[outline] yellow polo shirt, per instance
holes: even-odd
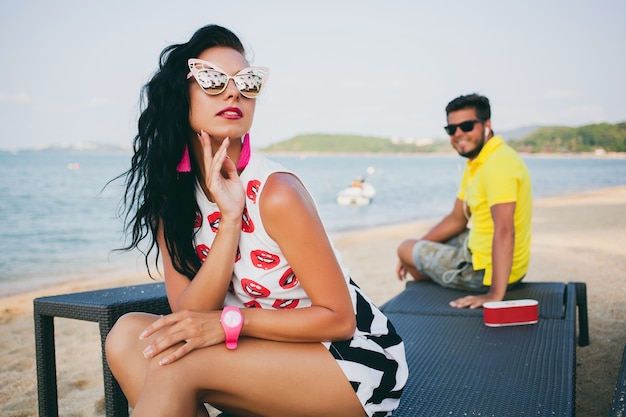
[[[465,200],[471,211],[471,224],[468,246],[472,253],[472,262],[475,270],[485,269],[483,285],[490,286],[492,281],[492,248],[494,229],[490,208],[497,204],[515,202],[516,206],[514,216],[515,236],[514,255],[509,283],[516,282],[526,274],[530,258],[532,203],[532,188],[529,172],[524,162],[515,151],[502,140],[501,136],[494,136],[486,142],[478,157],[467,162],[457,196],[460,200]]]

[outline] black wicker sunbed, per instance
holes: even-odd
[[[111,373],[104,355],[104,344],[107,334],[119,317],[128,312],[136,311],[149,312],[156,314],[166,314],[170,312],[163,283],[147,284],[68,294],[38,298],[34,300],[34,311],[39,413],[39,417],[58,416],[57,385],[54,334],[54,317],[61,317],[99,323],[102,347],[103,369],[106,413],[107,417],[128,417],[128,403],[120,388]]]
[[[493,328],[484,325],[482,310],[455,309],[449,306],[448,302],[461,296],[462,292],[443,288],[428,282],[410,282],[405,290],[382,307],[404,340],[410,371],[410,376],[395,417],[438,416],[574,416],[575,397],[576,307],[579,311],[579,345],[588,345],[586,299],[585,283],[523,283],[507,293],[506,299],[535,299],[539,301],[539,320],[537,324]]]
[[[610,417],[626,417],[626,345],[625,345],[620,369],[615,389],[615,391]]]
[[[533,298],[539,301],[539,320],[537,324],[512,327],[493,328],[483,325],[482,310],[452,309],[447,303],[462,294],[433,284],[411,282],[405,290],[382,307],[404,339],[410,370],[410,377],[395,417],[438,416],[574,416],[575,392],[576,306],[579,314],[579,345],[588,345],[586,301],[585,283],[525,283],[508,292],[507,299]],[[58,416],[54,334],[54,317],[60,317],[99,322],[103,347],[106,336],[118,317],[130,311],[143,311],[166,315],[169,311],[163,283],[141,285],[38,298],[34,300],[34,309],[39,407],[39,416]],[[106,416],[124,417],[128,415],[128,404],[106,363],[103,350],[103,361]]]

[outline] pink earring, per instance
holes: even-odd
[[[237,170],[242,171],[246,167],[249,162],[250,158],[250,151],[251,153],[250,146],[249,135],[250,134],[246,133],[243,138],[242,147],[239,160],[237,166]]]
[[[176,171],[180,173],[183,172],[190,172],[191,170],[190,158],[188,149],[188,145],[186,145],[181,159],[176,168]]]

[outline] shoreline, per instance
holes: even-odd
[[[107,270],[97,273],[70,278],[47,282],[42,278],[34,279],[32,283],[11,289],[12,283],[8,283],[6,291],[0,291],[0,311],[13,303],[21,304],[23,298],[30,299],[52,295],[114,287],[120,285],[132,285],[152,282],[144,265],[137,262],[135,266],[138,272],[129,272],[128,265],[112,271]],[[343,247],[349,243],[362,241],[369,242],[380,234],[390,237],[398,237],[397,243],[408,236],[417,237],[423,234],[439,220],[439,217],[430,219],[418,219],[364,227],[327,232],[344,259],[343,263],[352,270],[360,263],[345,262],[344,252],[349,252],[353,249]],[[626,185],[590,189],[538,199],[533,202],[533,207],[541,207],[568,200],[586,196],[604,194],[626,190]],[[151,270],[156,282],[162,279],[158,271]],[[139,259],[140,254],[136,254],[135,262]],[[396,256],[394,251],[392,258]]]
[[[577,417],[609,415],[626,338],[626,312],[626,288],[624,274],[626,263],[626,185],[556,197],[543,198],[534,202],[531,264],[525,281],[585,282],[587,287],[590,345],[576,350],[576,413]],[[66,282],[25,293],[0,298],[0,379],[12,382],[0,385],[0,416],[12,417],[37,415],[37,392],[32,307],[33,299],[41,296],[152,282],[145,272],[104,279],[95,278]],[[65,319],[55,319],[56,348],[60,415],[87,416],[105,416],[102,383],[102,364],[98,326],[94,323]],[[435,224],[436,220],[411,222],[330,234],[333,242],[356,283],[379,305],[403,290],[405,284],[395,277],[396,249],[401,240],[411,237],[418,237]]]
[[[292,156],[301,157],[334,156],[376,156],[421,157],[438,157],[445,156],[458,157],[458,153],[453,150],[447,151],[412,152],[413,153],[401,152],[334,152],[312,151],[269,151],[262,149],[253,149],[257,152],[266,156],[276,156],[285,157]],[[524,158],[560,158],[582,159],[586,158],[597,159],[626,159],[626,152],[577,152],[573,153],[561,152],[527,152],[517,151],[520,156]]]
[[[130,252],[123,255],[133,257],[135,263],[134,268],[137,272],[131,272],[130,264],[124,264],[112,270],[107,266],[103,271],[86,275],[76,275],[72,278],[68,278],[48,281],[44,277],[30,278],[28,283],[6,281],[0,285],[0,311],[2,311],[2,306],[8,302],[4,299],[16,299],[33,294],[33,298],[62,293],[53,291],[57,288],[62,291],[71,292],[111,287],[108,282],[117,282],[124,286],[124,282],[138,283],[143,279],[145,283],[151,282],[143,263],[142,255],[135,252]],[[439,220],[438,216],[428,219],[418,219],[366,226],[330,231],[328,233],[332,240],[341,240],[355,234],[366,233],[389,232],[395,235],[400,239],[411,234],[394,233],[396,229],[410,232],[414,231],[412,235],[417,237],[426,232],[427,228],[431,227]],[[541,206],[554,199],[565,199],[578,196],[584,196],[590,193],[603,193],[615,189],[626,188],[626,184],[609,187],[595,188],[575,191],[548,197],[541,197],[533,202],[533,206]],[[151,268],[154,278],[161,278],[158,272]],[[350,269],[352,263],[344,262]],[[339,250],[342,255],[345,250]]]

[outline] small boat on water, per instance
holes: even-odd
[[[370,204],[376,193],[375,188],[363,178],[357,178],[352,182],[350,186],[339,192],[337,196],[337,203],[340,205],[354,205],[361,206]]]

